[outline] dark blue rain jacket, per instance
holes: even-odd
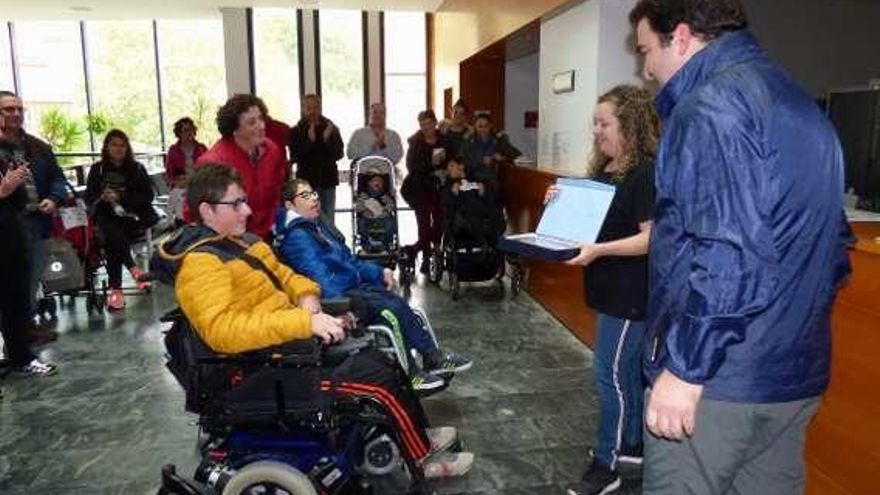
[[[724,401],[759,403],[790,401],[821,394],[827,387],[830,364],[830,314],[839,282],[850,272],[846,249],[849,230],[843,214],[843,159],[836,133],[815,102],[769,59],[747,30],[724,35],[696,54],[664,87],[655,100],[665,127],[656,164],[657,202],[650,249],[648,329],[644,356],[648,378],[652,382],[664,367],[687,382],[704,384],[704,397]]]

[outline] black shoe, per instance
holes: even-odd
[[[430,269],[430,263],[429,259],[425,258],[424,257],[420,265],[419,272],[426,275],[429,273]]]
[[[612,493],[618,490],[621,485],[621,480],[617,472],[610,469],[594,461],[592,465],[583,476],[580,482],[567,488],[566,495],[604,495]]]
[[[643,444],[639,444],[635,446],[630,446],[624,445],[618,453],[618,462],[637,465],[641,465],[643,462]]]

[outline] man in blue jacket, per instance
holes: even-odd
[[[656,209],[649,258],[650,293],[644,358],[650,389],[646,410],[646,434],[644,494],[718,493],[801,494],[804,481],[803,452],[806,428],[828,383],[830,363],[830,315],[837,289],[850,271],[846,251],[848,229],[842,216],[843,173],[841,149],[833,128],[816,104],[765,54],[747,28],[745,12],[739,0],[641,0],[630,13],[646,78],[656,80],[662,88],[655,101],[665,125],[656,165]]]
[[[279,211],[275,229],[280,249],[280,258],[293,269],[318,283],[324,298],[347,297],[360,303],[364,314],[359,315],[369,323],[388,325],[410,349],[417,351],[422,357],[424,369],[411,373],[413,389],[428,390],[440,388],[445,384],[444,375],[467,370],[472,366],[472,360],[454,352],[441,350],[405,301],[391,291],[395,283],[392,270],[370,262],[358,260],[346,245],[344,237],[334,228],[328,227],[322,220],[318,193],[303,178],[288,182],[283,191],[285,209]]]
[[[35,316],[36,306],[36,296],[46,254],[46,241],[50,236],[53,216],[67,194],[66,181],[50,145],[27,133],[23,127],[24,110],[22,100],[14,93],[7,91],[0,91],[0,123],[3,127],[6,139],[21,149],[21,159],[28,163],[31,173],[31,177],[28,184],[28,202],[25,208],[23,218],[28,241],[29,265],[29,281],[30,307],[28,312],[31,317]],[[47,328],[31,323],[26,337],[33,344],[40,344],[57,339],[57,333]]]

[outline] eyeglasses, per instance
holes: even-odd
[[[240,209],[242,205],[248,205],[248,197],[241,197],[231,201],[218,201],[210,202],[210,204],[217,205],[228,205],[233,207],[233,209],[238,210]]]
[[[304,200],[317,199],[318,195],[317,191],[312,190],[314,191],[303,191],[294,195],[297,197]]]

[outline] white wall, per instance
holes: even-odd
[[[598,96],[615,84],[626,82],[638,83],[636,59],[627,41],[631,31],[626,17],[636,0],[585,0],[542,19],[540,45],[538,166],[561,174],[584,175],[592,148],[592,116]],[[551,90],[552,75],[569,70],[575,70],[575,91],[554,95]]]
[[[752,29],[770,56],[782,66],[811,94],[818,96],[834,88],[867,85],[869,79],[880,77],[880,2],[860,0],[744,0]]]
[[[526,157],[535,160],[537,156],[537,128],[526,129],[524,125],[524,112],[529,111],[537,111],[539,103],[539,56],[537,52],[531,55],[507,61],[505,68],[505,93],[504,112],[505,116],[504,129],[513,144],[519,148]]]

